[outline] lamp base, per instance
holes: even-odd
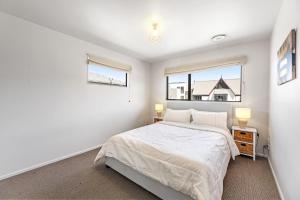
[[[239,126],[241,128],[246,128],[248,121],[240,120],[238,120]]]
[[[162,116],[162,112],[157,112],[157,117],[161,118]]]

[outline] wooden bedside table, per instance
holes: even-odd
[[[257,130],[254,128],[245,127],[247,128],[241,128],[238,126],[232,126],[232,135],[239,150],[242,155],[244,155],[252,157],[255,162],[256,154],[255,150],[256,148],[256,142]]]
[[[154,123],[156,123],[164,120],[163,119],[162,117],[154,117],[153,120]]]

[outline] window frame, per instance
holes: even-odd
[[[93,64],[99,65],[100,68],[101,66],[102,65],[105,67],[111,68],[115,70],[117,70],[124,71],[125,75],[125,84],[117,84],[102,82],[100,82],[89,80],[89,67],[90,63],[88,63],[87,68],[87,82],[93,84],[107,85],[109,86],[124,87],[128,87],[128,72],[124,70],[118,69],[114,69],[114,68],[107,65],[102,64],[95,63]]]
[[[242,94],[243,88],[242,90],[243,82],[243,65],[239,65],[241,69],[240,72],[240,100],[238,101],[225,101],[207,100],[192,100],[191,81],[192,73],[194,72],[187,72],[186,74],[188,77],[188,99],[169,99],[169,75],[166,76],[166,100],[169,101],[183,101],[200,102],[211,102],[228,103],[238,103],[242,102]],[[232,66],[228,66],[226,67],[230,67]],[[234,66],[236,65],[231,65]],[[217,68],[216,66],[215,68]],[[224,68],[226,68],[225,66]],[[199,71],[201,71],[200,69]]]
[[[168,85],[169,83],[169,76],[166,76],[166,92],[167,90],[166,95],[166,100],[179,101],[191,101],[191,74],[187,74],[188,76],[188,99],[169,99],[169,89]]]

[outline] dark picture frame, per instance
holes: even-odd
[[[281,85],[296,79],[296,31],[294,28],[289,34],[280,48],[277,53],[278,61],[277,65],[278,77],[278,85]]]

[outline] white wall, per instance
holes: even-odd
[[[102,143],[111,135],[143,125],[145,121],[149,121],[149,65],[89,43],[48,29],[9,15],[0,12],[0,153],[0,178],[19,170],[96,146]],[[131,80],[131,93],[128,88],[87,83],[86,69],[87,70],[86,53],[90,53],[133,65]],[[130,92],[132,102],[128,103]]]
[[[253,42],[225,48],[212,50],[184,57],[169,60],[159,63],[153,64],[151,68],[151,107],[153,108],[155,103],[160,102],[166,104],[166,80],[164,74],[164,67],[174,67],[186,64],[191,64],[206,61],[210,61],[216,59],[225,58],[242,55],[246,55],[248,58],[248,63],[243,68],[244,72],[243,79],[245,82],[245,87],[243,88],[242,99],[242,103],[232,103],[232,107],[239,106],[248,106],[252,108],[253,116],[249,124],[249,125],[257,128],[260,134],[259,144],[257,149],[259,153],[262,153],[262,145],[268,143],[268,114],[269,102],[268,104],[269,96],[269,40],[263,40],[261,41]],[[198,104],[207,104],[208,107],[216,106],[221,103],[208,103],[198,102]],[[188,104],[192,106],[196,104],[192,102],[180,102],[180,104]]]
[[[299,168],[300,164],[299,148],[300,134],[300,75],[299,71],[300,67],[300,39],[299,31],[300,25],[300,11],[299,13],[300,4],[300,0],[285,0],[280,11],[272,36],[271,47],[271,62],[270,67],[271,71],[270,84],[270,131],[271,153],[270,159],[285,199],[290,200],[296,200],[300,199],[300,172]],[[297,39],[297,45],[298,51],[297,58],[297,79],[280,86],[277,85],[277,52],[280,47],[289,33],[294,28],[298,28]]]

